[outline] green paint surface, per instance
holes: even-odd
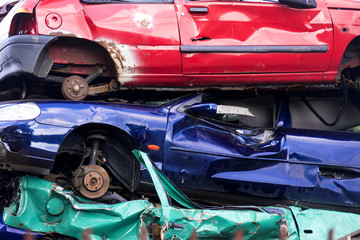
[[[80,239],[83,231],[90,228],[93,233],[90,239],[115,239],[139,239],[142,234],[146,234],[146,239],[188,239],[195,231],[199,239],[232,239],[237,232],[241,232],[245,239],[279,239],[280,228],[288,230],[288,240],[303,239],[328,239],[329,230],[334,229],[335,239],[342,237],[360,228],[360,215],[356,214],[316,209],[305,209],[298,207],[290,207],[286,208],[268,207],[242,206],[231,210],[205,209],[190,200],[184,195],[155,167],[146,154],[139,151],[134,151],[135,156],[148,170],[154,183],[161,205],[160,209],[146,200],[135,200],[112,205],[99,203],[77,196],[72,192],[64,189],[56,184],[34,177],[26,176],[21,179],[18,191],[18,197],[9,207],[4,210],[3,217],[5,224],[14,227],[45,233],[55,232]],[[169,202],[169,196],[178,203],[183,207],[174,207]]]

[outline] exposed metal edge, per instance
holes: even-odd
[[[184,45],[180,45],[180,49],[182,53],[308,53],[327,52],[329,48],[327,45],[322,45],[300,46],[200,46]]]

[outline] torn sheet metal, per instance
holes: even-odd
[[[278,239],[280,225],[284,223],[281,215],[268,213],[264,211],[258,211],[246,210],[240,211],[189,209],[171,207],[166,197],[166,193],[160,182],[156,182],[162,205],[161,211],[146,200],[137,200],[113,205],[99,204],[80,197],[76,197],[72,192],[65,190],[53,183],[30,176],[22,177],[19,189],[19,197],[10,207],[6,208],[3,215],[4,221],[7,225],[28,230],[46,233],[58,233],[80,239],[82,232],[86,229],[91,229],[93,233],[91,239],[139,239],[142,232],[147,231],[151,223],[161,225],[162,233],[158,236],[163,236],[162,239],[188,239],[195,230],[199,238],[211,239],[220,236],[224,238],[232,238],[236,232],[241,232],[246,238],[259,239]],[[63,203],[54,206],[54,199]],[[155,235],[148,234],[148,239],[154,239]]]
[[[96,203],[80,197],[75,196],[71,191],[67,191],[53,183],[44,180],[29,176],[25,176],[21,180],[18,192],[18,198],[12,205],[4,210],[3,217],[5,224],[15,227],[45,233],[57,233],[81,239],[82,232],[87,229],[91,229],[93,233],[91,238],[92,240],[115,239],[138,239],[142,230],[148,225],[150,221],[159,219],[159,210],[146,200],[141,200],[131,201],[113,205]],[[60,210],[53,209],[52,202],[55,199],[63,204],[58,204]]]
[[[225,239],[232,239],[237,232],[241,232],[245,239],[278,239],[281,225],[288,229],[285,218],[279,214],[272,214],[265,211],[260,208],[253,207],[252,210],[227,210],[193,209],[176,208],[170,205],[166,193],[168,193],[175,201],[184,206],[191,206],[199,208],[175,188],[158,169],[157,170],[145,153],[135,150],[133,152],[140,162],[148,169],[154,184],[161,203],[161,210],[163,221],[165,222],[167,231],[163,233],[166,239],[172,238],[179,239],[189,239],[194,231],[200,239],[216,239],[220,238]],[[296,228],[292,226],[290,236],[294,235]]]
[[[198,239],[232,239],[238,232],[246,239],[278,239],[283,236],[290,240],[303,239],[328,239],[329,232],[332,228],[336,237],[344,236],[359,229],[360,215],[356,214],[314,209],[304,209],[297,207],[284,208],[270,207],[241,206],[229,208],[210,208],[194,203],[174,187],[149,159],[146,154],[139,151],[133,151],[137,158],[149,171],[161,203],[161,209],[157,208],[146,200],[135,200],[112,205],[99,203],[75,196],[73,192],[64,189],[56,184],[30,176],[23,177],[20,182],[17,200],[5,209],[3,216],[5,224],[14,227],[45,233],[57,233],[81,239],[81,233],[86,229],[90,229],[94,232],[90,239],[137,239],[146,232],[146,239],[188,239],[195,233]],[[172,198],[184,207],[175,207],[170,204],[168,196]]]

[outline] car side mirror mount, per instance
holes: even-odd
[[[210,117],[211,118],[215,117],[217,112],[217,104],[213,103],[198,103],[190,106],[184,111],[187,113],[196,116]]]
[[[315,0],[279,0],[279,3],[285,5],[290,6],[288,7],[299,8],[316,8],[317,6]]]

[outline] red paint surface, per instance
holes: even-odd
[[[267,84],[314,83],[329,83],[333,82],[346,46],[360,33],[360,18],[359,3],[354,1],[317,0],[317,9],[295,9],[277,3],[236,1],[193,1],[177,0],[173,3],[132,3],[124,2],[117,4],[88,4],[75,0],[48,0],[39,2],[36,8],[36,20],[38,34],[65,35],[86,39],[98,42],[104,40],[117,44],[123,57],[120,79],[124,86],[177,87],[212,86],[233,86]],[[261,46],[326,45],[330,48],[324,53],[180,53],[180,45],[213,46]],[[61,26],[55,30],[46,26],[46,16],[51,13],[60,14],[62,21]],[[203,14],[189,13],[190,7],[207,7],[208,13]],[[190,40],[203,37],[211,40],[197,41]],[[349,9],[336,9],[337,5]],[[344,32],[344,26],[350,31]],[[62,59],[54,59],[56,63]]]

